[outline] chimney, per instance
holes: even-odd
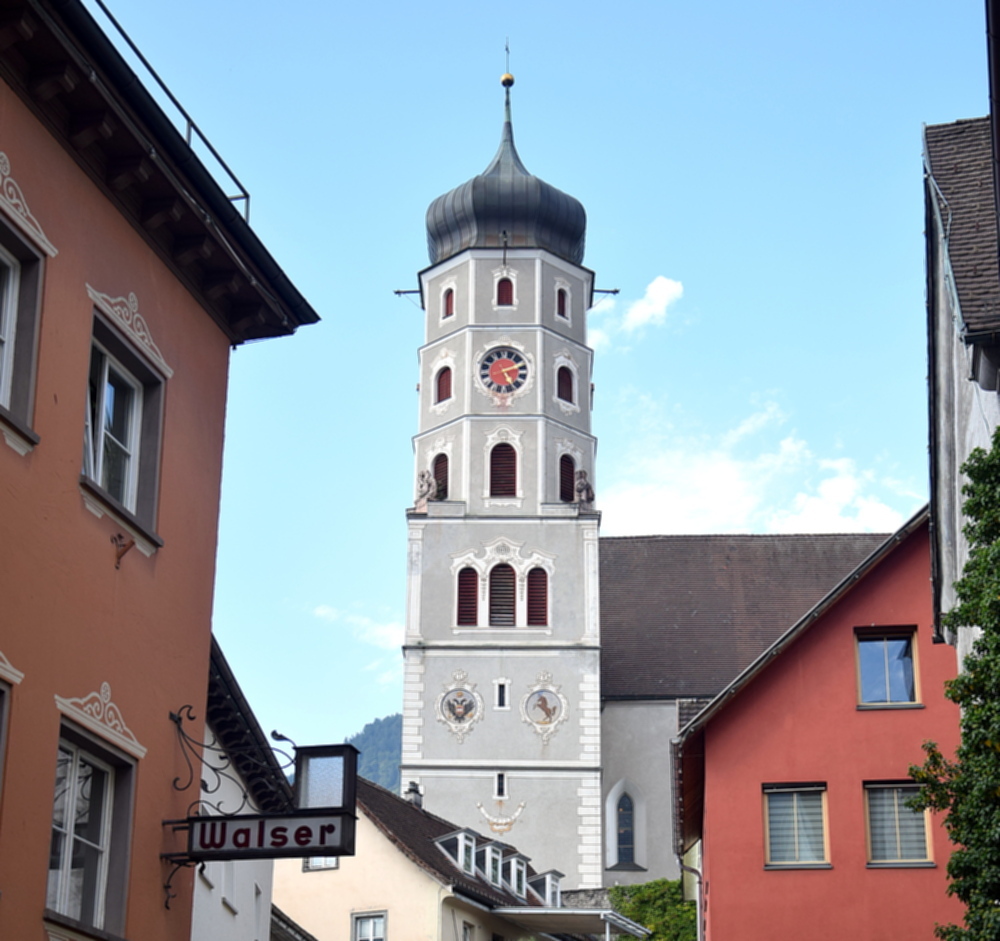
[[[422,796],[418,784],[414,781],[410,781],[408,786],[403,796],[407,800],[419,808],[422,808]]]

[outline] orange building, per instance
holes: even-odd
[[[820,941],[932,938],[935,923],[962,922],[962,905],[947,895],[946,865],[952,849],[939,816],[910,810],[905,801],[918,790],[906,772],[924,759],[920,744],[931,738],[950,756],[958,743],[958,709],[942,695],[945,681],[956,674],[952,648],[934,642],[926,509],[895,534],[769,648],[682,730],[674,745],[678,778],[677,847],[700,878],[704,938],[712,941],[802,938]]]
[[[179,793],[172,783],[187,774],[171,713],[190,703],[201,719],[206,696],[229,347],[251,339],[285,335],[318,319],[78,0],[3,1],[0,22],[0,497],[0,938],[33,941],[88,938],[187,939],[191,925],[191,870],[176,875],[169,909],[163,887],[170,870],[160,855],[177,849],[177,836],[162,821],[184,817],[196,793]]]

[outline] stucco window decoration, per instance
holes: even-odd
[[[528,693],[521,699],[520,708],[522,721],[531,726],[541,738],[543,745],[547,745],[562,723],[567,720],[569,705],[567,698],[561,693],[561,687],[553,683],[552,673],[543,671],[538,674],[536,683],[529,687]]]
[[[139,303],[135,293],[129,293],[127,297],[123,296],[114,297],[99,291],[87,284],[87,291],[96,308],[108,316],[115,325],[123,330],[126,334],[159,370],[165,378],[170,378],[173,373],[155,342],[147,323],[139,312]]]
[[[60,713],[136,758],[145,757],[146,748],[139,743],[136,737],[127,725],[119,708],[112,700],[111,686],[105,681],[98,692],[93,692],[82,698],[69,698],[55,697],[56,705]]]
[[[895,631],[880,634],[858,633],[857,640],[859,676],[859,704],[870,706],[890,706],[917,703],[913,647],[913,632]]]
[[[452,675],[452,681],[443,685],[437,703],[437,720],[446,725],[460,745],[466,737],[482,718],[484,710],[484,702],[474,683],[470,683],[466,671],[457,669]]]
[[[4,680],[13,685],[19,684],[24,679],[24,673],[14,667],[6,656],[0,650],[0,680]]]
[[[766,864],[772,866],[807,866],[811,864],[823,864],[827,862],[825,814],[825,784],[804,786],[768,786],[764,793],[766,809]]]
[[[574,358],[566,348],[554,356],[552,366],[554,370],[553,379],[553,392],[552,399],[564,415],[579,413],[581,409],[579,399],[579,368]]]
[[[11,175],[11,164],[5,152],[0,152],[0,210],[39,248],[50,257],[55,257],[59,252],[45,235],[41,225],[31,212],[21,189]]]

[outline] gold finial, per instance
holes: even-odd
[[[501,76],[501,83],[504,88],[509,88],[513,85],[515,80],[513,75],[508,72]]]

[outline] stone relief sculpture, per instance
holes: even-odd
[[[435,498],[437,487],[433,474],[428,470],[424,470],[418,475],[417,496],[414,509],[418,512],[426,512],[427,508],[427,502]]]

